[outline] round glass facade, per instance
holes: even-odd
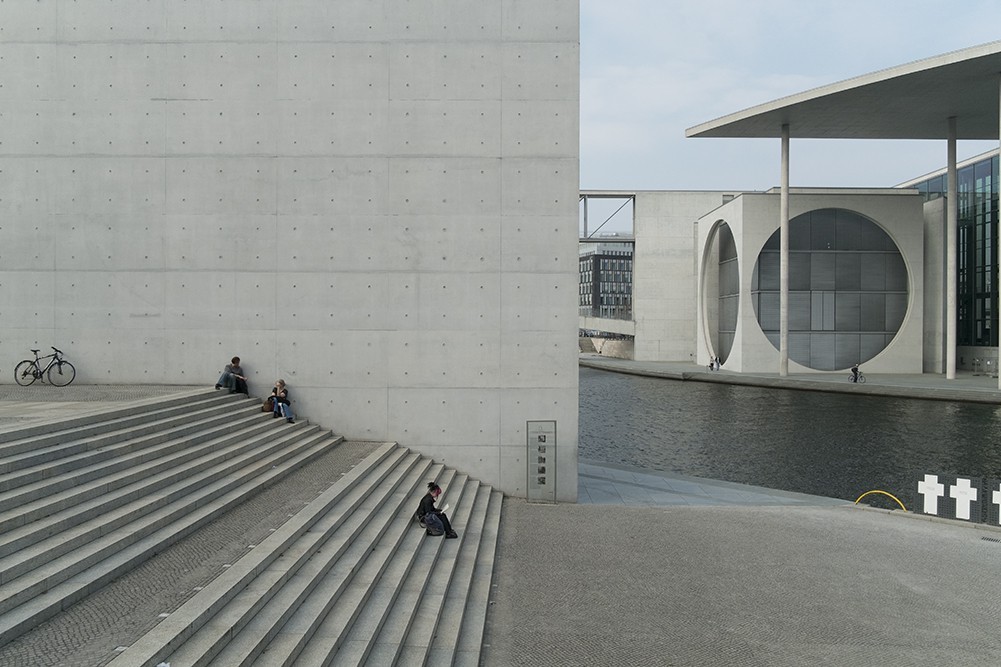
[[[789,224],[789,325],[788,352],[790,360],[815,370],[839,370],[870,360],[886,348],[899,330],[906,313],[908,298],[907,271],[900,251],[887,233],[869,219],[855,212],[843,209],[819,209],[794,217]],[[780,233],[777,229],[761,249],[752,274],[751,299],[759,326],[772,344],[779,350],[780,310]]]

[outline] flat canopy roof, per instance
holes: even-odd
[[[700,124],[685,131],[688,137],[779,138],[783,124],[789,124],[791,138],[918,139],[946,139],[948,117],[957,117],[957,139],[999,139],[999,97],[1001,93],[1001,40],[882,70],[786,97]]]

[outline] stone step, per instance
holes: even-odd
[[[299,431],[307,438],[294,437],[295,443],[285,442],[237,457],[193,477],[187,491],[165,489],[141,501],[155,509],[133,521],[9,582],[0,583],[0,643],[5,643],[71,604],[79,600],[257,492],[336,445],[341,439],[329,434],[319,435],[304,422],[296,425],[281,425],[279,429],[290,432]]]
[[[369,494],[369,487],[379,483],[396,468],[408,453],[390,443],[377,449],[320,496],[279,528],[158,625],[113,660],[108,666],[121,667],[136,665],[158,664],[183,647],[201,628],[207,624],[287,551],[309,532],[313,532],[314,546],[309,556],[320,548],[319,537],[326,531],[335,531],[343,524],[352,519],[359,521],[365,517],[356,511]],[[313,530],[320,518],[327,522]],[[336,506],[340,511],[335,515],[329,511]]]
[[[14,445],[14,441],[23,441],[38,437],[44,437],[60,433],[82,429],[111,420],[144,414],[156,409],[181,408],[190,404],[192,400],[203,402],[207,400],[223,397],[210,389],[179,389],[179,393],[141,399],[113,405],[95,403],[93,409],[81,412],[71,417],[37,421],[27,425],[17,425],[0,428],[0,457],[7,455],[9,449],[11,454],[23,449],[25,445]]]
[[[195,452],[202,451],[202,456],[179,463],[158,474],[142,476],[139,480],[122,488],[111,488],[111,483],[98,480],[107,492],[86,502],[79,502],[58,513],[35,521],[0,536],[0,584],[14,577],[7,568],[11,561],[19,562],[20,574],[33,568],[27,564],[61,555],[99,536],[135,520],[152,511],[162,502],[179,497],[216,479],[277,448],[308,436],[317,437],[319,427],[284,430],[276,434],[270,424],[259,424],[251,428],[211,441]],[[62,504],[61,496],[72,495],[75,489],[55,496],[51,502]]]
[[[230,404],[244,398],[218,394],[208,390],[176,395],[138,400],[118,407],[96,407],[94,411],[76,416],[38,422],[22,426],[14,426],[0,431],[0,460],[51,445],[88,437],[116,428],[126,428],[178,414],[183,414],[191,410],[192,403],[205,406]]]
[[[99,432],[82,437],[73,437],[77,434],[67,434],[66,439],[44,446],[39,442],[38,448],[10,456],[0,460],[0,491],[4,491],[84,465],[86,461],[94,462],[114,457],[121,451],[113,447],[139,448],[172,437],[200,430],[204,425],[233,414],[234,402],[227,401],[184,411],[161,419],[148,419],[139,424],[122,427],[114,422],[104,422]],[[244,400],[241,407],[246,414],[254,413],[253,406]],[[90,431],[99,427],[93,426]]]
[[[457,656],[460,631],[477,634],[476,621],[484,624],[502,495],[456,472],[397,447],[382,448],[316,500],[109,664],[113,667],[167,663],[186,666],[404,664],[425,664],[433,655]],[[442,485],[459,539],[430,538],[413,520],[413,513],[429,479]],[[484,595],[470,599],[469,591],[479,591]]]
[[[455,589],[455,605],[463,607],[462,621],[457,638],[448,637],[449,646],[440,646],[437,637],[432,646],[432,657],[435,658],[439,649],[450,652],[454,649],[451,665],[458,667],[475,667],[479,665],[489,605],[492,592],[492,579],[499,535],[503,501],[503,492],[491,490],[488,510],[481,529],[480,546],[472,575],[464,594],[460,594],[461,588]],[[440,632],[438,637],[445,637]],[[449,664],[445,662],[436,664]]]
[[[60,512],[171,469],[216,450],[224,450],[226,446],[261,431],[270,432],[272,425],[254,415],[223,423],[185,438],[179,438],[110,460],[94,464],[0,494],[0,534]]]
[[[414,476],[400,489],[394,502],[383,515],[383,521],[377,524],[378,532],[369,528],[351,545],[342,562],[338,562],[316,589],[320,592],[307,600],[286,627],[276,629],[277,634],[264,655],[265,662],[277,665],[306,664],[327,665],[330,656],[340,647],[361,615],[367,602],[391,559],[400,550],[404,568],[412,561],[408,554],[413,554],[424,535],[411,519],[417,502],[413,500],[414,488],[421,488],[426,480],[435,479],[443,486],[450,483],[456,473],[438,464]],[[409,534],[409,552],[400,545]]]
[[[284,577],[280,589],[241,624],[231,640],[213,656],[201,655],[194,661],[184,648],[169,659],[180,664],[223,664],[237,666],[250,665],[267,649],[261,660],[269,664],[284,664],[281,648],[274,640],[285,627],[304,628],[305,632],[293,631],[293,638],[307,636],[309,627],[315,627],[324,615],[317,617],[317,606],[326,607],[342,596],[352,580],[361,575],[361,571],[377,562],[383,562],[386,555],[373,547],[374,541],[386,532],[397,513],[400,496],[408,491],[413,480],[425,475],[430,462],[411,452],[377,485],[359,482],[368,486],[366,499],[351,512],[344,523],[336,527],[329,517],[341,517],[344,511],[336,507],[329,510],[327,520],[320,517],[305,545],[297,545],[288,551],[302,555],[293,562],[275,562],[264,575],[273,578]],[[256,585],[240,594],[244,599],[242,607],[248,609],[260,600]],[[223,614],[228,625],[234,616],[228,607]],[[284,646],[294,649],[296,642],[286,642]],[[314,542],[319,547],[312,553]]]
[[[455,507],[449,511],[451,523],[460,537],[454,540],[427,537],[420,528],[408,530],[408,538],[412,543],[412,548],[401,550],[411,558],[397,558],[394,562],[397,571],[380,578],[371,598],[341,645],[332,653],[328,653],[322,663],[339,665],[394,664],[399,648],[411,624],[403,618],[415,619],[420,603],[443,599],[459,556],[469,551],[462,546],[472,532],[478,535],[478,529],[469,523],[477,507],[476,499],[480,483],[459,475],[448,486],[442,485],[448,499]],[[390,637],[399,636],[395,650],[391,650]]]
[[[266,442],[243,452],[237,457],[214,465],[201,472],[188,476],[181,482],[143,494],[136,500],[0,559],[0,613],[6,611],[22,597],[40,593],[91,565],[98,559],[156,530],[194,506],[200,500],[210,500],[240,479],[255,471],[263,460],[269,464],[291,454],[283,448],[308,446],[313,439],[303,441],[296,433],[290,438]],[[309,434],[316,435],[319,429],[314,427]]]
[[[394,650],[394,660],[406,664],[438,664],[434,652],[443,653],[443,648],[454,644],[464,615],[465,605],[474,574],[475,565],[481,552],[484,524],[488,516],[493,492],[490,487],[483,486],[477,489],[476,512],[461,535],[461,551],[454,560],[454,567],[432,577],[424,594],[413,614],[414,621],[401,639],[397,633],[381,642],[379,648],[384,650],[382,643]]]

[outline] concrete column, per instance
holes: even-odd
[[[957,286],[957,240],[958,196],[956,158],[957,154],[956,150],[957,132],[956,117],[950,117],[948,121],[947,140],[947,198],[946,207],[947,213],[946,248],[946,379],[955,379],[956,369],[956,352]]]
[[[789,166],[790,136],[789,125],[785,123],[782,127],[781,144],[781,176],[780,199],[780,347],[779,374],[782,378],[788,375],[788,352],[789,296],[788,292],[789,282]]]

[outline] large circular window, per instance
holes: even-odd
[[[853,211],[829,208],[815,210],[798,216],[789,222],[789,359],[815,370],[837,370],[870,360],[886,348],[898,331],[904,319],[908,298],[907,274],[901,253],[889,236],[871,220]],[[778,229],[764,245],[757,259],[752,276],[751,299],[759,326],[772,344],[779,350],[780,320],[780,233]]]

